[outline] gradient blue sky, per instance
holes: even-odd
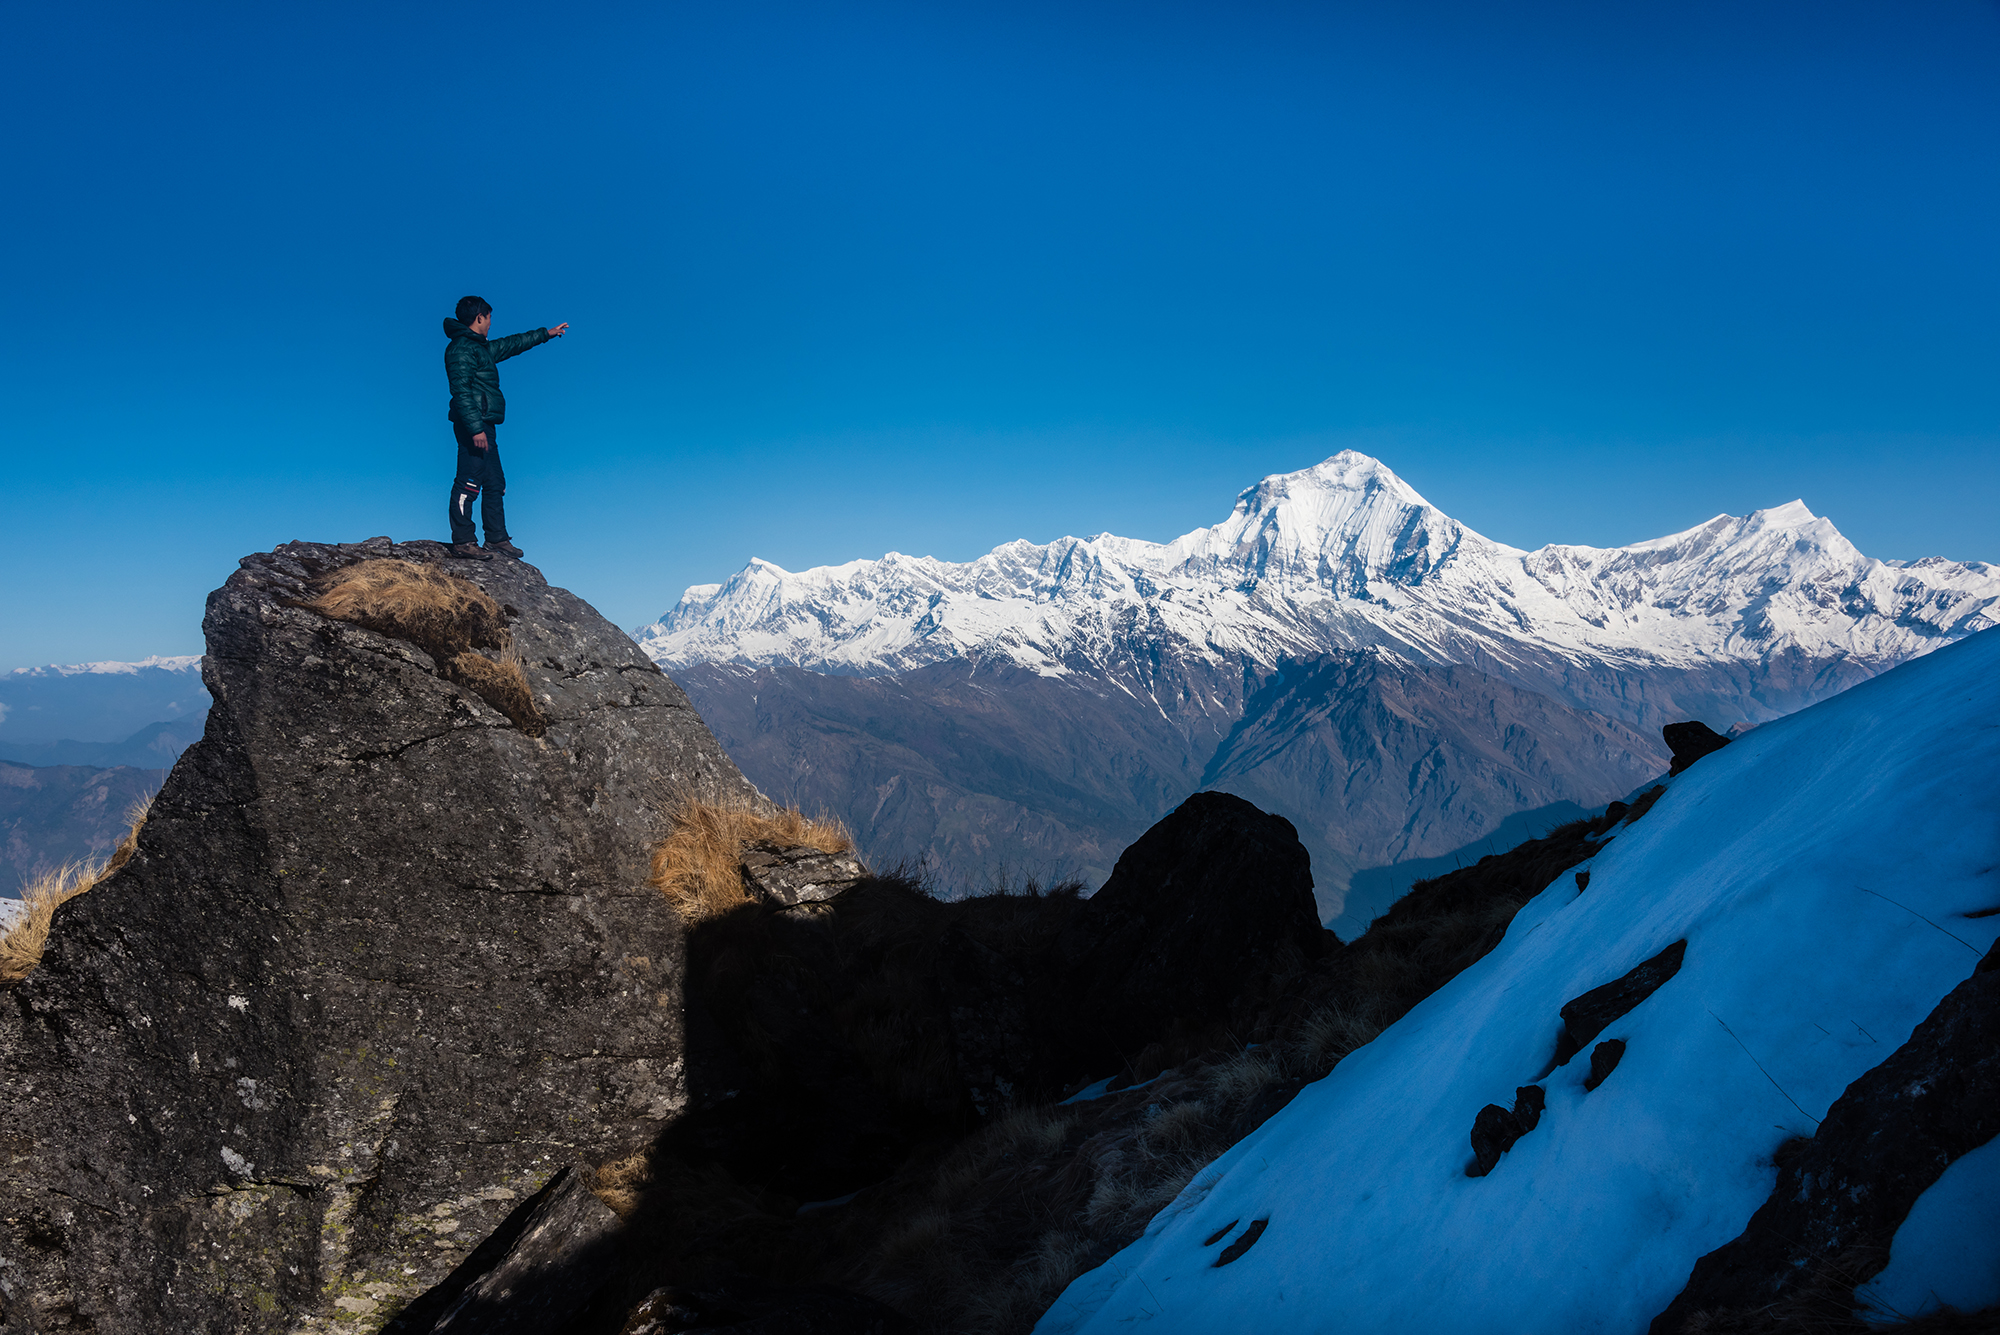
[[[2000,560],[2000,9],[1991,3],[1115,3],[491,5],[101,5],[0,6],[5,301],[0,326],[0,666],[199,651],[201,601],[244,553],[296,538],[440,537],[451,464],[438,322],[468,290],[494,302],[499,333],[570,320],[571,337],[503,365],[511,526],[534,562],[629,627],[757,555],[794,568],[899,550],[965,560],[1004,540],[1111,531],[1161,540],[1225,516],[1238,489],[1350,445],[1376,453],[1454,517],[1503,542],[1618,544],[1800,496],[1873,556]]]

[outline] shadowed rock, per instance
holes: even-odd
[[[1700,759],[1730,744],[1732,739],[1717,733],[1698,719],[1667,724],[1662,727],[1662,736],[1672,754],[1669,776],[1678,775]]]
[[[215,702],[203,738],[173,770],[127,866],[58,912],[42,967],[0,1001],[0,1113],[12,1150],[0,1186],[0,1331],[90,1328],[103,1334],[375,1331],[396,1308],[455,1269],[473,1246],[568,1162],[599,1160],[648,1140],[684,1105],[680,925],[645,878],[665,790],[759,801],[681,694],[614,625],[519,561],[449,563],[502,607],[546,736],[532,739],[413,642],[304,608],[329,572],[365,559],[439,560],[438,543],[341,545],[295,543],[249,558],[207,602],[205,677]]]
[[[1475,1161],[1465,1169],[1468,1177],[1483,1177],[1490,1173],[1502,1157],[1518,1140],[1536,1127],[1546,1106],[1544,1090],[1538,1084],[1517,1088],[1515,1103],[1511,1110],[1492,1103],[1483,1107],[1476,1116],[1470,1136]]]
[[[1617,979],[1571,1000],[1559,1011],[1565,1026],[1558,1037],[1554,1066],[1560,1066],[1566,1063],[1609,1025],[1636,1007],[1679,971],[1685,954],[1686,941],[1678,941]]]
[[[1310,859],[1291,823],[1227,793],[1195,793],[1124,851],[1108,880],[1064,931],[1057,945],[1060,970],[1072,982],[1065,990],[1072,1042],[1098,1053],[1133,1053],[1158,1034],[1168,1019],[1214,1020],[1226,1015],[1247,981],[1268,975],[1275,960],[1289,948],[1308,960],[1322,954],[1332,939],[1315,917]]]
[[[1853,1289],[1882,1270],[1897,1230],[1917,1200],[1957,1158],[2000,1135],[2000,944],[1994,945],[1969,977],[1948,994],[1893,1055],[1849,1085],[1810,1138],[1783,1146],[1775,1187],[1739,1237],[1697,1261],[1686,1287],[1650,1327],[1652,1335],[1677,1335],[1697,1312],[1743,1313],[1767,1309],[1809,1284],[1832,1288],[1834,1299],[1851,1301]]]
[[[1624,1040],[1613,1039],[1596,1045],[1592,1052],[1590,1070],[1583,1083],[1586,1090],[1595,1090],[1612,1072],[1621,1060],[1627,1046]]]
[[[430,1335],[534,1335],[555,1329],[576,1313],[609,1277],[618,1259],[612,1250],[618,1217],[587,1188],[589,1170],[570,1167],[558,1174],[539,1195],[522,1208],[510,1244],[491,1266],[465,1284],[439,1320],[426,1328]],[[405,1322],[397,1322],[397,1329],[415,1329]]]

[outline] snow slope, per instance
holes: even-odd
[[[1071,1285],[1036,1328],[1043,1335],[1234,1330],[1452,1333],[1639,1332],[1680,1292],[1696,1259],[1736,1236],[1775,1182],[1770,1154],[1785,1138],[1808,1133],[1847,1085],[1890,1054],[1993,943],[2000,917],[1965,917],[2000,904],[2000,836],[1990,782],[2000,763],[2000,635],[1979,635],[1751,733],[1687,771],[1644,819],[1623,829],[1592,862],[1587,892],[1567,873],[1516,916],[1503,943],[1197,1176],[1136,1243]],[[1486,1178],[1465,1177],[1474,1114],[1540,1077],[1551,1058],[1563,1004],[1685,939],[1681,972],[1600,1036],[1627,1040],[1625,1058],[1595,1092],[1582,1089],[1588,1054],[1546,1076],[1547,1113]],[[1269,1228],[1239,1260],[1218,1269],[1218,1253],[1260,1218]]]
[[[1248,660],[1258,664],[1374,645],[1425,662],[1514,662],[1525,652],[1594,664],[1706,665],[1719,658],[1757,662],[1791,649],[1816,659],[1852,657],[1879,669],[2000,621],[2000,569],[1931,559],[1905,564],[1868,559],[1799,501],[1619,549],[1558,545],[1527,553],[1489,540],[1444,515],[1377,459],[1347,450],[1306,471],[1269,477],[1241,494],[1229,519],[1164,545],[1107,535],[1038,545],[1018,540],[966,564],[898,554],[794,573],[756,559],[724,584],[693,586],[661,620],[633,632],[651,656],[670,669],[694,663],[789,664],[824,672],[875,675],[966,656],[998,656],[1047,675],[1107,671],[1144,643],[1216,663]]]

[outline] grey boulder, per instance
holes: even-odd
[[[0,1118],[9,1146],[0,1191],[0,1332],[76,1329],[144,1335],[307,1330],[364,1335],[457,1268],[476,1244],[569,1163],[599,1161],[650,1141],[685,1104],[681,923],[645,879],[663,800],[676,794],[761,803],[681,693],[615,626],[521,561],[449,563],[502,606],[546,735],[530,737],[415,645],[302,607],[330,571],[370,557],[439,562],[439,543],[291,544],[249,558],[207,602],[205,678],[215,702],[203,737],[174,767],[129,864],[57,914],[42,966],[0,1002]]]

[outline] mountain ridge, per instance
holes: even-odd
[[[2000,619],[2000,569],[1984,563],[1873,560],[1798,500],[1617,548],[1554,543],[1528,552],[1493,541],[1444,514],[1377,459],[1346,451],[1306,470],[1270,476],[1242,492],[1226,520],[1161,544],[1111,535],[1004,544],[968,563],[894,554],[795,573],[756,559],[722,584],[692,586],[664,618],[632,632],[649,656],[677,677],[760,788],[841,816],[877,861],[930,860],[965,868],[1005,861],[1103,879],[1107,860],[1191,791],[1215,785],[1290,819],[1311,851],[1323,912],[1357,929],[1405,883],[1392,869],[1435,865],[1533,811],[1594,810],[1665,770],[1661,725],[1699,718],[1721,729],[1780,718]],[[1345,903],[1357,876],[1370,884],[1368,903]]]
[[[1985,563],[1881,561],[1863,556],[1831,523],[1795,501],[1739,517],[1721,515],[1678,533],[1610,549],[1555,543],[1528,552],[1492,541],[1443,514],[1378,460],[1345,450],[1313,468],[1266,478],[1240,494],[1229,520],[1162,544],[1104,534],[1037,545],[1019,539],[963,564],[894,554],[794,573],[757,558],[723,584],[692,586],[662,618],[632,632],[651,656],[669,669],[694,662],[789,663],[823,672],[882,673],[975,653],[1003,653],[1033,670],[1060,676],[1074,654],[1102,663],[1094,642],[1127,612],[1187,644],[1272,664],[1282,654],[1378,644],[1412,658],[1464,662],[1473,650],[1519,646],[1564,657],[1617,660],[1637,655],[1681,667],[1719,657],[1754,659],[1785,647],[1891,662],[1995,623],[2000,571]],[[1081,613],[1102,608],[1094,626]]]

